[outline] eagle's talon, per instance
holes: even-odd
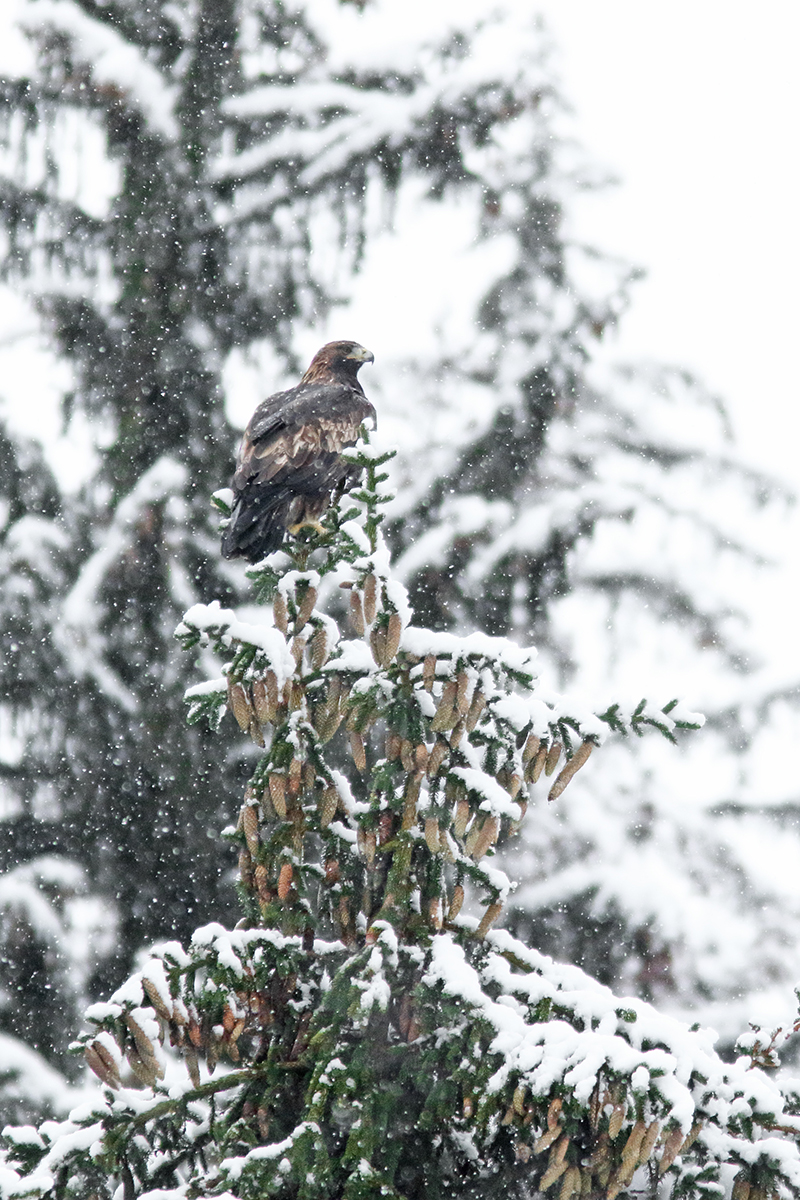
[[[320,522],[312,519],[306,519],[287,527],[289,533],[295,536],[304,528],[311,529],[319,536],[325,536],[328,532]]]

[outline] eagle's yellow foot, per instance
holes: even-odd
[[[328,531],[317,521],[311,519],[307,519],[288,527],[288,532],[295,536],[302,528],[311,528],[320,536],[325,536]]]

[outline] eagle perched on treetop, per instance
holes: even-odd
[[[298,385],[268,398],[257,407],[243,435],[232,483],[234,498],[231,518],[222,538],[222,553],[226,558],[243,557],[254,564],[281,546],[287,531],[294,533],[304,525],[317,526],[335,491],[343,491],[354,482],[359,472],[342,458],[341,451],[357,442],[361,424],[370,417],[374,424],[376,415],[356,376],[363,363],[375,361],[372,353],[353,341],[339,341],[326,344],[317,352]]]

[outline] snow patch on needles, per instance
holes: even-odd
[[[449,657],[455,660],[460,659],[483,658],[497,661],[507,669],[527,674],[533,674],[533,662],[539,652],[533,647],[522,648],[506,638],[492,636],[478,632],[464,636],[441,632],[436,632],[413,626],[409,626],[404,629],[401,640],[401,648],[409,653],[422,657],[432,654],[438,657]]]
[[[737,1133],[737,1119],[745,1109],[772,1113],[774,1123],[800,1132],[800,1117],[787,1110],[787,1104],[777,1085],[744,1057],[729,1065],[714,1052],[715,1034],[661,1014],[645,1002],[634,998],[621,999],[577,968],[556,963],[519,943],[503,930],[487,935],[488,950],[483,958],[470,958],[455,934],[442,933],[432,940],[429,964],[421,982],[469,1006],[493,1030],[489,1050],[500,1063],[488,1083],[488,1091],[499,1091],[515,1080],[528,1085],[534,1096],[548,1096],[554,1087],[564,1086],[579,1102],[588,1103],[601,1075],[630,1077],[632,1091],[647,1095],[648,1111],[688,1132],[699,1114],[708,1119],[701,1136],[708,1150],[722,1161],[740,1156],[748,1162],[776,1154],[788,1179],[800,1184],[800,1156],[796,1144],[767,1136],[750,1137]],[[541,1012],[544,1002],[553,1016],[531,1020],[531,1014]],[[523,1002],[523,1008],[509,1004],[511,996]]]
[[[208,604],[196,604],[189,609],[176,630],[176,637],[184,637],[193,632],[199,634],[204,640],[218,639],[224,644],[233,646],[234,642],[245,642],[263,651],[281,686],[290,678],[295,668],[295,662],[284,638],[274,627],[264,623],[253,624],[239,620],[234,611],[223,607],[215,600]],[[202,694],[193,687],[186,692],[187,697]]]

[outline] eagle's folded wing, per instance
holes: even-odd
[[[286,528],[315,521],[329,504],[331,493],[351,475],[352,469],[341,457],[341,451],[356,442],[362,422],[375,416],[373,407],[361,392],[344,383],[303,384],[269,398],[254,413],[242,439],[233,484],[237,496],[232,518],[223,540],[223,552],[227,557],[241,555],[255,562],[281,545]]]

